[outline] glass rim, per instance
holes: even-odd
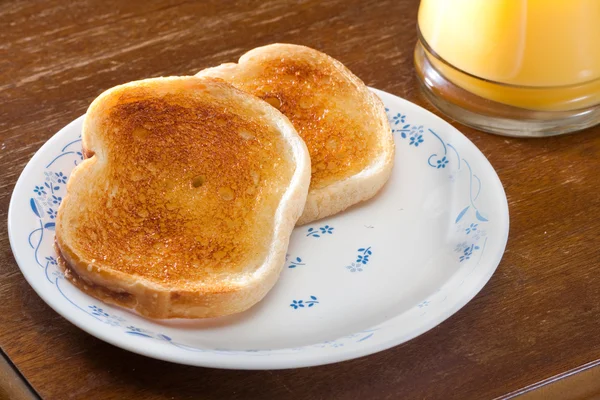
[[[459,72],[475,79],[483,81],[492,84],[514,89],[545,90],[550,90],[572,88],[588,85],[596,82],[600,82],[600,78],[597,78],[579,83],[553,86],[533,86],[513,84],[496,81],[481,77],[468,72],[452,64],[439,55],[428,43],[423,36],[418,23],[417,24],[417,39],[423,45],[424,49],[440,62],[449,67]]]

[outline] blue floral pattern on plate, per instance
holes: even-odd
[[[299,266],[304,266],[306,265],[300,257],[296,257],[296,258],[288,263],[288,268],[292,269],[295,268]],[[286,262],[288,259],[288,255],[286,255]]]
[[[350,272],[362,272],[364,267],[369,263],[370,259],[369,257],[372,255],[372,250],[370,246],[365,248],[358,248],[358,254],[356,260],[346,267]]]
[[[308,228],[306,236],[309,237],[313,237],[318,238],[324,235],[331,234],[333,234],[334,229],[335,228],[328,225],[323,226],[317,229],[313,228],[312,227]]]
[[[293,300],[289,307],[296,309],[308,307],[307,308],[313,307],[314,305],[319,303],[319,302],[316,296],[309,296],[311,297],[307,300]]]

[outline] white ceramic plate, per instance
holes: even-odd
[[[189,365],[241,369],[270,369],[299,367],[331,363],[371,354],[405,342],[425,332],[445,320],[471,300],[491,277],[501,259],[507,240],[509,222],[507,202],[500,179],[482,153],[462,134],[446,122],[412,103],[387,93],[375,90],[386,105],[397,149],[393,174],[383,191],[373,199],[340,215],[295,229],[280,280],[263,301],[245,313],[219,319],[192,321],[149,321],[120,308],[107,305],[82,293],[69,283],[58,269],[52,245],[56,210],[65,192],[66,180],[81,158],[80,132],[83,118],[78,118],[56,134],[36,153],[23,172],[14,190],[9,209],[9,236],[15,257],[25,277],[33,288],[54,310],[85,331],[116,346],[151,357]]]

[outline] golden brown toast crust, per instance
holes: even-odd
[[[276,98],[280,104],[277,108],[291,120],[300,135],[306,143],[310,153],[312,166],[311,189],[322,188],[334,182],[350,177],[365,169],[381,150],[377,136],[372,134],[368,120],[349,117],[345,109],[337,104],[340,98],[354,95],[355,87],[347,81],[342,80],[336,72],[336,65],[308,61],[304,59],[279,58],[264,64],[264,72],[259,78],[240,87],[266,100]],[[366,110],[370,105],[366,101],[354,106]]]
[[[57,223],[57,244],[68,266],[101,299],[108,301],[112,292],[133,302],[141,313],[156,317],[223,315],[241,310],[237,303],[231,308],[224,299],[217,308],[205,299],[218,293],[234,296],[242,288],[258,287],[255,295],[245,295],[244,303],[256,302],[266,293],[263,282],[274,283],[270,275],[261,282],[253,283],[255,273],[268,261],[276,264],[283,261],[285,249],[277,251],[276,260],[272,260],[273,242],[280,239],[286,244],[292,227],[281,230],[275,217],[292,182],[296,181],[292,204],[283,216],[286,223],[298,217],[303,206],[302,181],[308,186],[308,173],[302,177],[308,157],[299,153],[303,145],[289,122],[266,104],[220,81],[189,77],[147,80],[111,89],[109,95],[103,95],[91,105],[85,120],[82,138],[86,159],[73,173],[68,184],[68,193],[60,208]],[[205,298],[193,313],[184,306],[178,311],[162,309],[166,300],[161,298],[166,292],[170,303],[177,299],[194,302],[200,292]]]
[[[127,308],[134,308],[136,304],[136,300],[131,293],[125,292],[112,291],[105,286],[97,285],[91,280],[81,277],[77,272],[65,259],[57,243],[55,242],[54,246],[57,257],[58,266],[63,272],[66,279],[67,279],[74,285],[84,292],[108,303],[118,305]]]
[[[289,118],[307,145],[311,158],[312,173],[310,189],[317,189],[354,175],[366,168],[374,157],[381,152],[377,135],[372,134],[377,128],[369,118],[362,118],[348,114],[355,109],[363,109],[366,113],[371,106],[368,100],[356,96],[356,83],[345,78],[341,72],[347,69],[336,62],[325,62],[313,54],[314,50],[306,51],[299,46],[295,57],[281,57],[277,54],[255,61],[261,70],[250,70],[249,75],[240,74],[240,79],[230,80],[233,85],[266,101],[277,108]],[[349,98],[355,99],[350,110],[339,103]],[[250,57],[247,63],[253,63]]]
[[[384,184],[391,170],[393,154],[393,141],[384,108],[379,99],[369,91],[361,80],[355,76],[340,62],[316,50],[301,46],[285,44],[274,44],[252,50],[241,57],[238,64],[226,64],[200,71],[197,76],[209,76],[221,78],[241,89],[263,99],[278,109],[289,118],[307,145],[311,158],[312,175],[308,203],[300,222],[305,223],[340,211],[352,204],[370,197]],[[339,189],[329,190],[331,186],[350,179],[373,166],[379,159],[384,167],[379,167],[379,173],[383,174],[376,184],[372,182],[360,183],[343,188],[343,195]]]

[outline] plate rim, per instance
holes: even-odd
[[[52,298],[37,281],[33,274],[27,272],[27,268],[21,266],[29,263],[17,249],[16,238],[12,227],[14,216],[16,194],[22,192],[25,181],[45,148],[53,146],[59,140],[63,131],[71,129],[72,125],[79,123],[85,114],[73,120],[59,130],[42,145],[31,158],[21,173],[12,192],[7,215],[9,241],[15,260],[27,282],[46,304],[69,322],[91,335],[122,349],[153,358],[186,365],[227,369],[239,369],[256,370],[297,368],[329,364],[353,359],[377,353],[407,342],[425,333],[445,321],[469,303],[484,287],[498,268],[507,245],[510,226],[510,217],[507,197],[502,183],[496,171],[484,154],[469,138],[445,120],[426,109],[399,96],[374,88],[369,88],[381,98],[390,97],[401,105],[418,109],[428,118],[444,125],[451,135],[458,135],[473,154],[480,154],[481,162],[490,173],[491,185],[496,185],[501,194],[499,216],[504,217],[500,224],[499,233],[503,227],[505,232],[498,239],[498,247],[486,264],[493,266],[472,285],[472,290],[462,295],[448,308],[439,311],[435,317],[431,317],[412,328],[403,335],[397,335],[383,341],[373,342],[341,352],[318,353],[272,354],[261,357],[247,357],[236,355],[223,355],[209,352],[186,353],[167,350],[166,343],[146,345],[119,334],[115,335],[111,329],[98,329],[95,324],[85,324],[83,319],[78,317],[75,313],[64,311],[61,302],[54,302]],[[398,314],[390,317],[388,321],[402,315]]]

